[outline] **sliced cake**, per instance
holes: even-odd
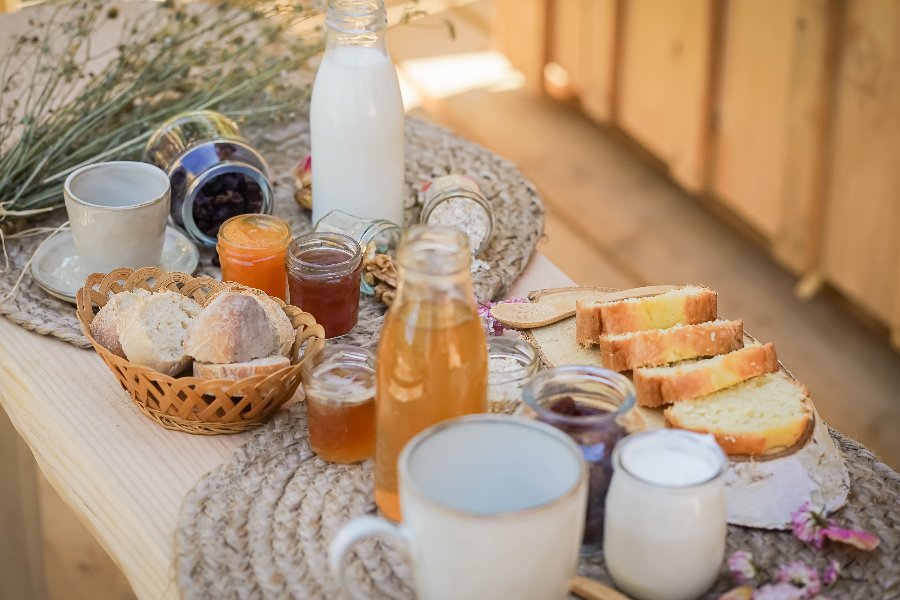
[[[727,454],[761,454],[772,449],[791,446],[801,438],[814,412],[807,388],[798,382],[776,374],[765,374],[699,398],[675,403],[665,410],[665,422],[668,427],[713,434],[719,444]]]
[[[698,397],[723,389],[759,375],[776,372],[780,369],[773,343],[763,345],[753,345],[725,354],[671,366],[638,368],[634,370],[634,383],[637,393],[637,401],[640,406],[653,407]]]
[[[668,328],[601,336],[599,343],[603,366],[616,371],[623,371],[640,367],[662,365],[692,358],[714,356],[728,353],[743,347],[743,326],[741,321],[716,320],[711,322],[694,325],[677,325]]]
[[[631,298],[614,302],[592,301],[576,301],[576,340],[578,344],[587,345],[599,343],[601,336],[656,329],[665,329],[679,324],[690,325],[715,320],[717,316],[717,293],[703,286],[686,286],[659,295],[641,298]]]

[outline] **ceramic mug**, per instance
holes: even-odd
[[[420,600],[496,600],[504,597],[519,600],[562,600],[568,597],[569,584],[577,565],[587,499],[587,467],[579,449],[566,434],[534,420],[495,415],[471,415],[439,423],[416,436],[405,447],[398,460],[399,486],[403,523],[396,525],[380,517],[359,517],[346,524],[333,539],[330,550],[330,569],[354,600],[366,600],[349,579],[345,561],[354,543],[366,537],[389,537],[411,561],[417,596]]]
[[[170,202],[170,190],[169,179],[161,169],[147,163],[123,161],[116,161],[89,165],[76,170],[67,177],[64,187],[64,198],[76,249],[82,263],[89,272],[107,272],[123,267],[134,269],[158,265],[162,254]]]

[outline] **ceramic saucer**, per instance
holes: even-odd
[[[34,259],[31,269],[33,277],[40,287],[53,296],[66,301],[74,303],[76,293],[83,285],[87,277],[93,272],[85,267],[77,254],[72,234],[69,230],[59,233],[46,242]],[[163,251],[158,267],[167,272],[184,272],[192,274],[197,267],[199,260],[199,252],[196,246],[186,235],[174,228],[167,226]]]

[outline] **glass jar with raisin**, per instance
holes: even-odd
[[[579,446],[589,466],[589,492],[582,550],[583,557],[602,553],[606,496],[613,472],[612,453],[618,442],[626,436],[625,415],[635,406],[636,392],[632,382],[623,375],[604,368],[585,366],[562,366],[548,369],[535,374],[524,387],[523,400],[534,413],[536,419],[551,425],[568,434]]]
[[[223,223],[234,216],[251,213],[271,214],[274,204],[274,197],[267,165],[262,157],[241,134],[237,124],[223,115],[212,111],[192,111],[176,116],[162,125],[149,140],[145,152],[145,160],[164,170],[170,179],[171,191],[170,217],[175,224],[184,229],[195,242],[211,247],[216,245],[218,232]]]

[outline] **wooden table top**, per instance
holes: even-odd
[[[142,415],[94,350],[82,350],[50,337],[37,335],[0,318],[0,404],[31,449],[44,475],[124,572],[139,600],[174,600],[182,597],[174,577],[174,535],[183,497],[205,473],[225,461],[250,434],[207,437],[167,431]],[[572,281],[545,257],[536,253],[509,295],[525,296],[529,290],[573,285]]]

